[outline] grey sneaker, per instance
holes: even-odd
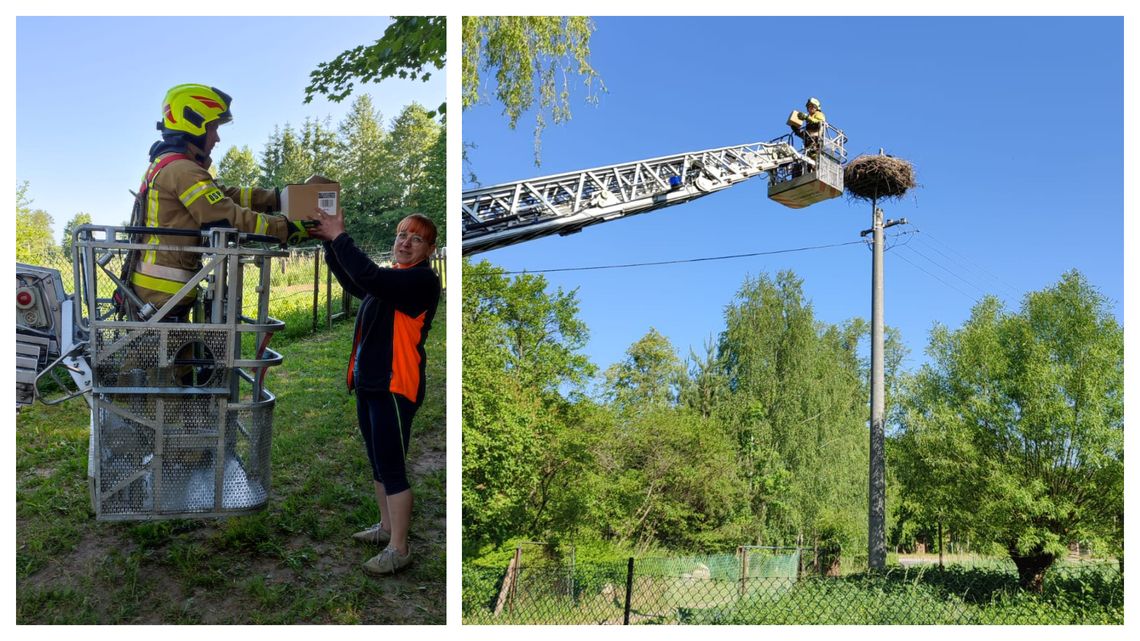
[[[381,553],[365,562],[363,567],[367,573],[379,575],[388,574],[393,574],[409,566],[412,561],[412,556],[409,548],[408,554],[401,555],[396,548],[389,546],[384,549]]]
[[[380,523],[376,523],[371,527],[353,534],[352,538],[357,541],[374,545],[387,544],[391,537],[390,533],[382,528]]]

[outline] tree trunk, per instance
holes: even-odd
[[[1036,550],[1028,554],[1021,554],[1011,548],[1010,556],[1017,568],[1019,576],[1019,584],[1022,589],[1036,593],[1042,593],[1043,581],[1046,572],[1055,560],[1055,556]]]

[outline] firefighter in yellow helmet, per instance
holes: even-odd
[[[267,212],[279,211],[280,201],[278,190],[247,187],[226,187],[217,183],[208,171],[212,162],[210,154],[219,140],[218,127],[232,120],[230,96],[215,88],[199,84],[181,84],[170,89],[162,102],[162,120],[156,125],[162,136],[149,150],[150,163],[137,197],[132,225],[158,228],[198,230],[211,227],[230,227],[244,232],[272,236],[284,243],[293,244],[309,238],[303,224]],[[200,253],[149,250],[137,253],[130,278],[132,288],[144,302],[161,308],[200,268]],[[139,241],[148,245],[197,245],[202,241],[198,237],[146,234]],[[166,318],[173,320],[185,320],[198,292],[192,289]]]
[[[819,148],[821,141],[826,118],[821,109],[821,103],[816,97],[810,97],[805,104],[808,113],[797,112],[803,124],[799,126],[793,126],[794,133],[803,139],[805,154],[811,155]]]

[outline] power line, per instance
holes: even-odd
[[[915,234],[919,241],[918,245],[911,246],[911,239],[893,246],[907,249],[930,263],[939,269],[950,274],[968,286],[980,292],[984,295],[988,293],[987,288],[977,285],[974,279],[979,277],[988,283],[995,282],[986,278],[985,274],[996,277],[978,264],[979,269],[973,269],[962,261],[958,260],[926,242],[924,238],[916,235],[923,234],[928,238],[934,239],[920,230],[916,229],[906,233]],[[976,302],[980,300],[952,285],[941,278],[900,254],[896,253],[898,257],[935,279]],[[945,265],[919,249],[920,245],[935,252],[944,258],[954,269]],[[1006,287],[1007,291],[1014,291]],[[960,256],[965,257],[955,251]],[[896,236],[904,235],[901,233]]]
[[[901,259],[940,282],[977,303],[977,299],[932,273],[928,271],[919,265],[907,259],[901,252],[897,257]]]
[[[899,231],[888,236],[884,234],[884,242],[906,236],[912,236],[918,233],[918,230],[909,230],[905,231]],[[896,247],[904,247],[910,244],[910,239],[908,239],[906,243],[897,243],[884,247],[884,251],[889,251]],[[873,241],[867,237],[862,240],[866,244],[868,251],[873,251]]]
[[[1016,297],[1019,294],[1017,289],[999,276],[990,271],[979,263],[970,259],[956,250],[948,244],[934,237],[928,233],[924,233],[920,242],[924,242],[926,238],[936,242],[963,259],[965,263],[970,263],[975,266],[978,270],[1004,286],[1007,290]],[[931,249],[941,252],[931,244]]]
[[[997,280],[992,275],[987,275],[984,271],[970,265],[940,250],[934,245],[929,243],[924,239],[920,239],[919,247],[935,252],[964,274],[968,275],[972,279],[979,279],[986,283],[986,288],[976,287],[983,290],[987,289],[991,290],[998,289],[1016,296],[1016,292]],[[914,251],[934,262],[934,260],[928,257],[915,246]],[[947,272],[952,270],[943,267]]]
[[[560,272],[597,270],[652,266],[723,260],[798,252],[839,247],[864,243],[863,239],[848,242],[769,251],[742,254],[651,262],[639,263],[546,269],[513,271],[507,271],[503,274],[530,274]]]
[[[944,271],[953,276],[968,286],[976,290],[984,295],[987,293],[986,289],[977,285],[971,280],[969,280],[955,271],[936,261],[914,247],[905,247],[910,251],[929,262],[936,267]]]

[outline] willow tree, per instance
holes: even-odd
[[[571,119],[571,78],[578,78],[584,87],[586,102],[596,104],[599,94],[605,91],[604,83],[590,63],[590,38],[595,26],[587,16],[463,16],[462,105],[465,110],[483,101],[489,92],[502,107],[510,129],[515,129],[522,115],[536,106],[534,133],[535,166],[541,165],[541,136],[547,123],[560,124]]]
[[[1123,518],[1123,333],[1103,298],[1078,271],[1070,271],[1053,287],[1027,295],[1018,313],[1009,312],[992,296],[976,305],[968,321],[956,332],[936,325],[928,351],[933,361],[919,371],[903,422],[903,455],[911,459],[909,466],[923,472],[932,497],[946,504],[945,512],[984,539],[1003,546],[1017,567],[1022,587],[1040,592],[1045,572],[1071,542],[1086,541],[1120,549]]]

